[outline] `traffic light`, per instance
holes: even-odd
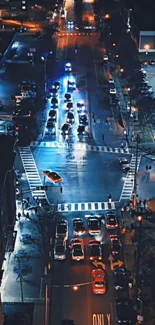
[[[21,0],[21,9],[22,11],[26,11],[27,9],[27,0]]]

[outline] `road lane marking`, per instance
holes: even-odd
[[[109,202],[82,202],[80,203],[75,203],[55,204],[51,204],[51,208],[56,212],[70,212],[87,211],[94,211],[111,210],[115,210],[115,202],[112,202],[111,204],[111,208],[108,203]]]
[[[134,185],[134,178],[135,170],[136,158],[133,154],[131,160],[130,165],[131,169],[130,170],[127,174],[123,187],[120,198],[120,200],[124,200],[131,199],[132,194]],[[138,156],[137,171],[138,171],[141,159],[141,155],[139,158]]]
[[[38,147],[57,148],[61,149],[66,148],[72,148],[76,150],[83,150],[99,152],[104,152],[122,154],[130,154],[130,149],[128,148],[125,149],[121,148],[114,148],[103,146],[96,146],[83,143],[70,143],[54,141],[33,141],[30,145],[30,147]]]
[[[38,169],[35,162],[34,158],[31,151],[30,147],[28,146],[29,147],[19,148],[19,150],[20,156],[22,161],[25,172],[30,189],[32,193],[32,196],[37,197],[41,199],[45,199],[47,200],[46,192],[43,190],[37,190],[36,188],[43,185],[39,174]]]
[[[99,313],[95,314],[94,312],[92,320],[93,325],[111,325],[111,314],[103,314]]]

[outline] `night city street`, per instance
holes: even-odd
[[[155,117],[154,112],[155,94],[155,58],[148,56],[155,51],[152,47],[154,34],[139,34],[142,49],[136,48],[131,24],[134,13],[134,6],[131,0],[131,10],[125,1],[111,0],[103,3],[99,0],[54,0],[47,4],[40,0],[36,1],[26,0],[20,4],[22,12],[26,16],[21,18],[10,9],[1,8],[0,43],[4,45],[4,34],[11,31],[13,40],[9,34],[5,49],[1,50],[0,73],[0,143],[2,156],[0,178],[1,194],[0,230],[2,235],[1,254],[1,279],[0,290],[1,302],[0,325],[97,325],[115,325],[119,324],[136,325],[154,325],[153,306],[155,238],[155,198],[154,194],[155,174]]]

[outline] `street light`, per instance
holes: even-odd
[[[21,299],[22,304],[24,302],[24,298],[23,285],[23,281],[24,281],[22,273],[21,265],[21,261],[19,257],[17,256],[16,255],[17,262],[18,260],[19,274],[17,278],[19,277],[20,283],[20,285]]]
[[[134,176],[134,180],[133,195],[133,207],[134,211],[136,209],[137,201],[137,176],[138,160],[138,145],[140,141],[140,137],[138,133],[136,136],[136,156],[135,167]]]
[[[48,56],[52,54],[54,52],[51,51],[47,53],[45,53],[42,57],[41,55],[41,59],[44,63],[44,86],[45,96],[47,92],[47,62]]]
[[[143,218],[140,214],[138,217],[137,215],[137,220],[139,225],[138,230],[138,234],[137,249],[136,267],[136,298],[138,298],[138,294],[139,280],[139,276],[140,260],[140,248],[141,242],[142,228],[142,224]]]
[[[104,19],[110,19],[111,17],[109,13],[107,13],[106,15],[105,13]]]
[[[151,46],[149,44],[145,44],[144,47],[144,48],[146,51],[150,50]]]

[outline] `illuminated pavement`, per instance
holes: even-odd
[[[55,76],[51,72],[48,68],[48,87],[50,88],[55,80],[60,81],[61,86],[58,94],[59,106],[57,111],[58,117],[56,128],[57,132],[55,138],[45,136],[44,132],[37,142],[32,142],[31,149],[35,162],[34,176],[38,177],[34,184],[32,174],[30,183],[30,178],[26,168],[32,166],[32,158],[29,166],[25,167],[25,186],[33,184],[37,187],[44,183],[42,172],[47,169],[52,169],[62,176],[63,180],[62,188],[64,189],[61,194],[60,187],[53,185],[46,180],[45,183],[48,186],[47,195],[49,202],[55,206],[59,207],[71,205],[71,210],[60,214],[69,221],[69,239],[67,243],[67,247],[73,235],[73,230],[72,221],[73,217],[81,217],[84,221],[87,229],[87,222],[86,217],[89,213],[94,214],[96,209],[98,215],[103,215],[108,207],[107,203],[109,193],[111,193],[114,203],[119,201],[126,178],[126,175],[122,173],[120,166],[117,159],[125,154],[131,161],[132,155],[125,150],[119,148],[122,141],[121,135],[117,132],[114,124],[112,123],[105,125],[105,120],[112,113],[104,105],[102,98],[102,89],[99,88],[100,78],[99,64],[102,56],[99,46],[97,32],[92,35],[79,35],[79,33],[70,34],[66,32],[65,37],[62,33],[58,33],[56,37],[57,43],[57,59]],[[91,282],[92,281],[91,272],[93,268],[92,264],[88,260],[88,240],[92,238],[86,235],[84,239],[85,245],[85,261],[82,263],[72,263],[70,257],[68,247],[66,261],[53,263],[52,289],[51,302],[50,301],[51,319],[50,324],[54,324],[58,325],[62,319],[67,318],[74,319],[75,324],[88,325],[115,325],[115,294],[113,288],[112,274],[108,260],[109,254],[108,236],[103,222],[101,239],[103,244],[103,261],[106,266],[108,287],[107,293],[103,296],[96,296],[92,293]],[[72,93],[72,97],[74,106],[75,120],[72,130],[72,134],[66,139],[63,138],[60,130],[66,118],[66,112],[64,106],[64,95],[67,91],[67,82],[69,77],[64,71],[64,63],[71,60],[73,67],[73,73],[70,74],[75,80],[78,88]],[[78,115],[76,109],[76,104],[79,99],[84,99],[86,103],[87,111],[89,121],[88,130],[88,134],[92,133],[92,138],[87,136],[82,138],[77,137]],[[48,101],[42,124],[43,132],[45,129],[45,125],[50,107],[50,99]],[[96,208],[95,203],[103,203],[102,210]],[[71,285],[80,285],[76,292]],[[91,120],[93,112],[96,118],[96,123]],[[78,45],[78,55],[75,54],[75,46]],[[105,137],[105,143],[103,143],[102,138],[103,133]],[[79,204],[84,202],[84,208]],[[91,203],[91,209],[87,204]],[[85,210],[87,206],[89,211]],[[49,141],[52,145],[48,145]]]
[[[92,293],[91,280],[92,282],[91,272],[94,267],[85,255],[85,261],[80,263],[76,262],[72,262],[69,253],[67,255],[67,260],[63,262],[54,262],[53,279],[52,298],[51,302],[52,306],[51,315],[51,323],[59,324],[62,319],[67,318],[74,319],[75,323],[88,324],[98,325],[96,324],[106,325],[115,324],[114,318],[115,317],[114,294],[112,284],[112,273],[109,266],[108,259],[108,244],[106,243],[106,232],[103,224],[102,228],[103,242],[105,242],[103,246],[104,253],[103,254],[103,261],[106,266],[108,286],[108,290],[106,294],[102,296],[96,296]],[[67,219],[69,222],[69,240],[73,237],[72,232],[73,231],[72,224],[72,215],[67,215]],[[87,254],[88,236],[85,236],[84,240],[85,246],[85,254]],[[73,216],[83,217],[85,224],[87,223],[84,213],[81,213]],[[79,284],[78,291],[75,291],[73,286]],[[99,320],[101,317],[101,323]]]

